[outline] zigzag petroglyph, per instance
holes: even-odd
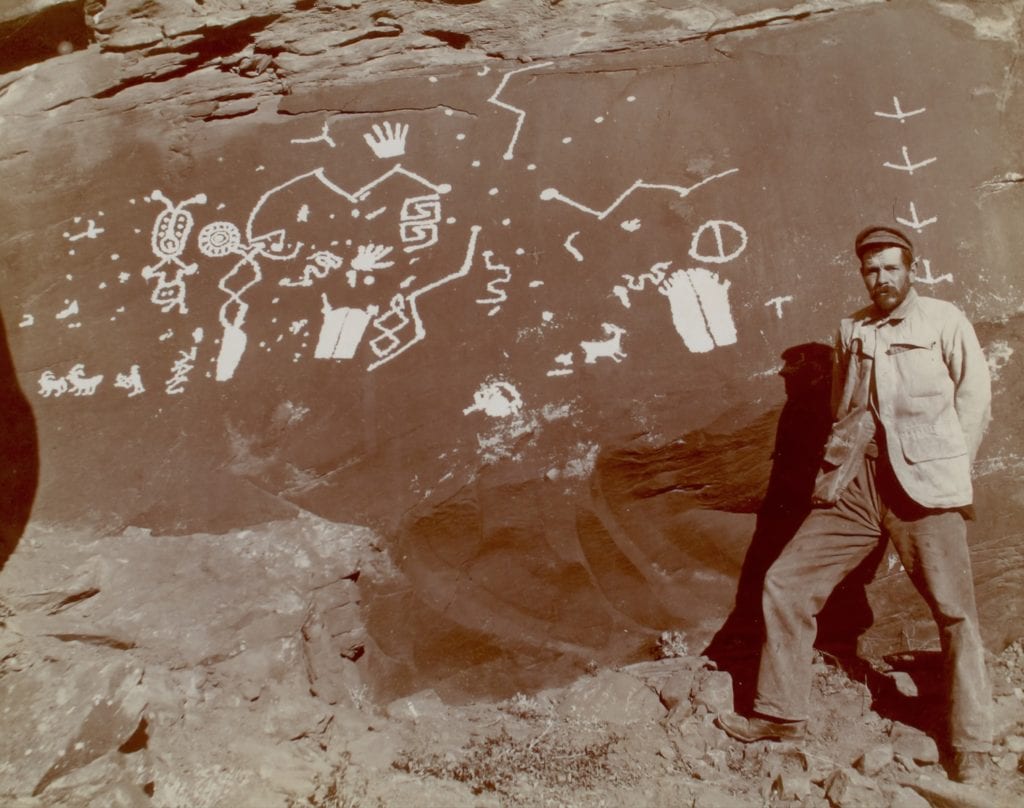
[[[517,115],[517,120],[510,143],[502,157],[506,160],[513,160],[515,147],[527,113],[523,110],[498,99],[499,95],[502,93],[511,77],[517,74],[550,66],[552,62],[543,62],[516,69],[505,74],[495,91],[488,99],[488,103],[498,106]]]
[[[685,187],[673,185],[648,183],[639,179],[635,182],[606,208],[602,210],[591,208],[564,195],[555,188],[547,188],[540,193],[540,198],[545,201],[557,200],[599,219],[603,220],[625,201],[633,192],[639,189],[667,190],[674,192],[679,198],[684,198],[698,188],[722,177],[739,172],[738,167],[710,176],[691,186]]]

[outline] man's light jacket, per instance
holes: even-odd
[[[856,390],[868,390],[869,404],[884,432],[884,445],[893,470],[904,491],[920,505],[931,508],[957,508],[972,503],[971,466],[990,418],[991,385],[988,366],[971,323],[957,307],[945,301],[921,297],[912,288],[903,302],[887,316],[871,305],[842,320],[838,334],[833,392],[833,410],[838,423],[858,405]],[[826,449],[827,460],[831,443],[846,441],[834,430]]]

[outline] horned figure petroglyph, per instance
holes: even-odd
[[[68,380],[62,377],[57,377],[50,369],[43,372],[38,381],[40,390],[39,390],[41,397],[59,397],[68,391]]]
[[[186,289],[183,278],[195,274],[198,268],[197,264],[185,264],[181,259],[194,223],[193,215],[184,208],[191,204],[204,204],[207,199],[205,194],[200,193],[175,205],[159,190],[153,190],[148,199],[162,202],[166,208],[157,215],[151,234],[151,248],[155,257],[159,259],[159,263],[142,268],[141,275],[146,281],[156,279],[156,286],[151,295],[151,301],[161,308],[162,313],[168,313],[176,308],[182,314],[189,313],[185,301]]]
[[[622,351],[621,340],[626,331],[621,327],[611,323],[602,323],[602,330],[607,335],[606,339],[598,341],[584,341],[580,343],[585,355],[584,363],[591,364],[596,363],[597,359],[603,357],[610,358],[617,363],[628,356]]]
[[[93,395],[104,378],[102,374],[89,377],[85,376],[85,369],[83,363],[78,363],[71,368],[65,377],[70,387],[70,392],[76,396],[89,396]]]

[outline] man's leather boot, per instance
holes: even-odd
[[[806,726],[806,721],[783,721],[759,716],[744,717],[731,712],[717,716],[716,724],[733,738],[742,742],[800,740],[804,738]]]

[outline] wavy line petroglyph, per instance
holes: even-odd
[[[488,312],[489,317],[497,314],[502,305],[508,298],[506,291],[500,287],[508,284],[511,280],[511,270],[507,265],[492,263],[493,252],[485,251],[481,254],[484,259],[486,268],[490,272],[497,273],[498,276],[489,281],[486,287],[491,296],[484,298],[478,298],[475,302],[482,305],[491,304],[492,308]]]

